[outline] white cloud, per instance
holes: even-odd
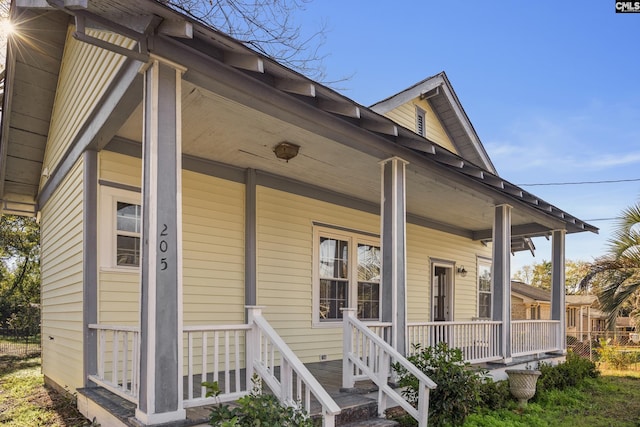
[[[594,172],[602,175],[608,172],[619,172],[620,167],[640,165],[640,131],[637,127],[638,111],[627,107],[607,108],[597,103],[593,103],[580,111],[565,112],[561,111],[538,112],[525,112],[511,124],[497,130],[498,134],[485,138],[486,149],[499,171],[507,177],[513,174],[522,177],[534,173],[539,177],[564,176]]]

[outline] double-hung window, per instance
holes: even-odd
[[[489,319],[492,315],[492,296],[491,261],[484,258],[478,258],[478,317]]]
[[[140,266],[140,253],[141,213],[141,209],[140,205],[121,201],[116,201],[116,265],[121,266]]]
[[[315,249],[314,264],[314,323],[327,323],[341,321],[343,308],[355,308],[357,312],[357,317],[362,320],[380,320],[380,290],[381,255],[378,237],[369,235],[317,226],[314,230],[314,245]]]
[[[140,202],[140,193],[103,185],[100,190],[100,239],[100,252],[101,268],[136,268],[140,266],[142,213]]]
[[[568,310],[567,322],[569,327],[576,327],[577,323],[576,319],[577,317],[577,308],[571,306]]]

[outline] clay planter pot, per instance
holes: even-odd
[[[535,395],[537,379],[541,374],[541,372],[536,370],[522,369],[508,369],[504,372],[507,372],[511,395],[517,398],[521,407],[525,407],[527,405],[527,401]]]

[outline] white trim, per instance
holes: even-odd
[[[172,63],[176,71],[175,102],[176,123],[175,127],[176,133],[175,137],[176,141],[176,223],[177,289],[177,311],[178,337],[178,361],[184,360],[183,355],[184,351],[183,346],[183,317],[183,248],[182,225],[183,221],[182,202],[182,128],[181,86],[182,75],[187,69]],[[183,408],[183,363],[178,363],[178,407]],[[182,419],[186,418],[186,414]]]
[[[135,414],[135,418],[143,423],[143,425],[149,425],[164,424],[173,422],[178,421],[182,421],[186,419],[186,410],[182,408],[172,412],[156,413],[145,413],[136,408]]]
[[[145,189],[143,184],[143,197],[149,196],[148,207],[143,201],[143,209],[157,207],[157,181],[158,173],[157,169],[158,119],[159,87],[159,64],[158,60],[152,60],[149,69],[145,71],[152,74],[148,81],[152,84],[147,93],[150,98],[151,112],[142,115],[149,118],[149,123],[144,126],[150,133],[149,138],[142,138],[152,146],[148,150],[150,158],[142,164],[149,167],[149,185],[153,188]],[[149,222],[148,227],[149,235],[142,237],[148,240],[148,265],[155,268],[147,272],[148,290],[147,349],[155,349],[157,337],[155,328],[157,311],[156,302],[156,274],[155,267],[157,263],[157,238],[156,234],[157,226],[157,209],[151,208],[148,215]],[[147,417],[156,422],[154,415],[156,414],[155,401],[155,374],[156,368],[154,351],[147,351],[146,370],[147,374],[146,397]],[[143,177],[147,175],[143,172]],[[143,210],[143,218],[145,214]]]
[[[348,263],[349,267],[347,280],[348,286],[348,307],[357,310],[358,293],[357,266],[358,268],[357,251],[357,244],[366,244],[375,246],[380,248],[380,239],[377,239],[367,234],[361,234],[357,231],[349,231],[344,228],[332,228],[325,226],[313,225],[313,245],[312,292],[312,326],[315,328],[343,328],[343,319],[321,321],[319,308],[320,280],[319,268],[320,252],[320,237],[334,238],[348,242]],[[378,319],[374,320],[364,321],[364,323],[376,323],[380,321],[381,309],[381,305],[379,304]],[[380,280],[379,289],[379,296],[381,299],[382,287],[382,283]]]
[[[99,185],[98,212],[98,249],[99,271],[107,271],[136,273],[140,270],[139,266],[128,266],[118,265],[116,256],[117,248],[117,203],[122,202],[134,204],[141,206],[141,198],[139,193],[125,190],[108,186]]]
[[[493,295],[494,291],[493,286],[493,281],[491,276],[492,272],[492,259],[488,257],[476,256],[476,293],[477,299],[476,310],[477,308],[476,314],[479,319],[491,320],[493,313]],[[489,292],[490,300],[490,311],[488,317],[480,317],[480,268],[481,264],[489,267],[489,282],[490,288]]]

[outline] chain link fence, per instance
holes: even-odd
[[[602,367],[608,369],[640,370],[640,333],[624,331],[599,331],[580,334],[567,335],[567,348],[576,354],[597,363]]]

